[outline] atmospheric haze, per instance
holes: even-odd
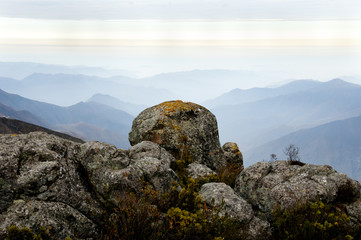
[[[231,81],[226,89],[221,87],[222,91],[234,88],[245,88],[270,85],[276,82],[292,79],[314,79],[325,81],[336,77],[361,75],[360,65],[361,61],[361,3],[355,0],[345,1],[337,0],[333,1],[285,0],[225,1],[217,0],[197,1],[130,1],[95,1],[91,0],[77,1],[40,0],[36,1],[13,0],[2,0],[0,4],[0,62],[33,62],[73,66],[82,65],[119,70],[131,77],[149,77],[155,74],[195,70],[231,70],[252,72],[257,78],[239,76],[239,83]],[[223,84],[222,80],[217,84],[207,84],[208,89],[214,88],[213,94]],[[210,95],[193,99],[198,101],[214,97]]]

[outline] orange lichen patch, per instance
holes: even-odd
[[[176,100],[178,101],[172,101],[164,102],[158,105],[157,108],[163,110],[164,115],[168,116],[172,115],[176,113],[182,112],[195,111],[199,108],[199,106],[193,103],[188,102],[184,102],[180,100]]]
[[[227,148],[230,148],[230,151],[234,153],[240,153],[240,151],[236,143],[233,143],[229,144],[229,142]]]
[[[232,151],[235,152],[240,152],[240,151],[237,145],[235,144],[233,144],[232,147]]]

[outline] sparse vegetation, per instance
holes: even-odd
[[[298,165],[302,166],[305,164],[301,162],[301,159],[299,155],[299,147],[298,147],[293,144],[288,145],[290,146],[285,147],[285,149],[283,151],[286,156],[287,156],[287,160],[289,161],[291,165]]]
[[[241,226],[238,221],[227,216],[222,217],[218,216],[219,209],[209,208],[202,200],[198,193],[202,185],[208,182],[220,181],[218,177],[214,174],[203,178],[195,179],[187,177],[186,168],[193,160],[185,153],[182,158],[175,162],[172,167],[176,172],[180,180],[180,183],[174,183],[170,191],[162,194],[154,190],[150,185],[145,182],[140,194],[130,193],[119,196],[119,204],[112,215],[107,221],[107,231],[105,239],[168,239],[172,240],[183,239],[240,239],[240,232]]]
[[[350,221],[350,218],[340,209],[334,207],[329,204],[326,204],[319,200],[317,202],[298,205],[294,208],[282,210],[278,207],[272,212],[273,218],[272,224],[273,230],[273,239],[293,239],[297,240],[320,239],[318,240],[327,239],[360,239],[361,230],[359,226],[353,226]]]
[[[217,174],[219,179],[219,181],[223,182],[232,187],[234,187],[235,181],[237,177],[241,172],[243,170],[243,166],[242,164],[234,163],[227,163],[227,165],[223,167],[221,167],[217,170]]]
[[[20,228],[15,225],[13,225],[8,229],[8,233],[6,239],[7,240],[50,240],[54,239],[50,237],[50,232],[51,228],[47,228],[43,226],[39,228],[39,230],[35,233],[30,229],[26,227]],[[71,240],[70,238],[66,238],[66,240]]]
[[[220,239],[239,239],[240,229],[241,225],[237,220],[226,217],[218,217],[218,209],[209,208],[203,203],[198,193],[202,185],[215,177],[211,176],[208,178],[204,178],[196,180],[189,178],[183,178],[184,182],[180,186],[175,183],[170,192],[163,194],[156,191],[146,184],[139,195],[132,193],[128,193],[119,197],[119,204],[112,215],[108,216],[106,227],[106,235],[104,239],[178,239],[215,239],[217,236]]]
[[[277,160],[277,155],[272,153],[271,155],[270,153],[270,162],[273,162]]]

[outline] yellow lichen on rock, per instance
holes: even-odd
[[[198,106],[196,104],[188,102],[184,102],[180,100],[175,100],[177,101],[170,101],[164,102],[158,105],[157,108],[163,110],[164,115],[169,116],[173,115],[177,113],[182,112],[196,111],[198,108]]]

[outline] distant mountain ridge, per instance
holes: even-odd
[[[49,124],[45,121],[39,117],[25,110],[17,111],[13,109],[12,108],[0,103],[0,116],[7,118],[22,120],[22,121],[38,125],[44,126],[48,126]]]
[[[100,93],[94,95],[85,102],[95,102],[110,106],[111,107],[124,111],[133,115],[133,116],[137,116],[141,111],[145,109],[150,106],[133,104],[128,102],[122,101],[120,99],[113,97],[109,95],[101,94],[98,94]]]
[[[48,124],[47,127],[54,129],[60,129],[68,133],[66,125],[74,126],[74,124],[85,123],[89,125],[94,125],[93,129],[97,129],[103,131],[107,130],[113,132],[112,137],[108,139],[103,137],[104,142],[112,143],[120,147],[129,147],[129,143],[126,141],[128,132],[130,131],[132,121],[134,117],[125,112],[100,103],[92,102],[85,103],[83,102],[67,107],[60,107],[55,105],[28,99],[15,94],[10,94],[4,91],[0,90],[0,103],[13,109],[16,111],[23,111],[25,110],[36,116],[40,116]],[[89,137],[86,130],[84,133],[77,135],[90,140],[97,140]],[[117,134],[117,138],[113,136]]]
[[[253,102],[268,98],[275,97],[283,95],[287,95],[299,92],[313,92],[322,90],[322,88],[335,88],[339,87],[344,88],[361,87],[360,85],[355,84],[344,81],[340,79],[334,79],[327,82],[323,82],[312,80],[296,80],[276,88],[253,88],[245,90],[239,89],[234,89],[229,92],[225,93],[220,96],[213,99],[207,101],[203,103],[206,107],[215,108],[224,105],[236,105],[249,102]]]
[[[294,131],[319,125],[336,120],[340,120],[361,115],[361,86],[348,83],[341,80],[333,80],[325,83],[317,83],[311,82],[312,87],[307,90],[297,91],[272,97],[262,99],[257,101],[238,104],[236,100],[232,105],[224,105],[211,109],[218,119],[221,139],[230,139],[240,144],[244,150],[260,145],[283,136]],[[274,88],[268,91],[275,92]],[[315,83],[319,87],[314,87]],[[302,81],[296,84],[302,84]]]
[[[17,80],[6,78],[0,78],[0,89],[29,98],[44,102],[47,102],[62,106],[69,106],[85,100],[98,93],[110,95],[120,99],[121,100],[138,104],[156,104],[171,98],[175,95],[167,90],[160,88],[139,86],[132,84],[138,80],[120,76],[113,78],[103,78],[95,76],[90,76],[79,74],[52,74],[34,73],[21,80]]]

